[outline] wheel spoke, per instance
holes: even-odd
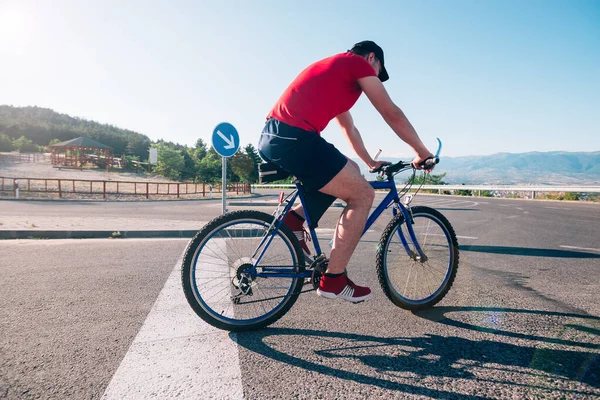
[[[253,211],[230,213],[231,218],[218,225],[216,219],[213,226],[206,225],[204,236],[201,232],[191,245],[195,247],[195,252],[185,258],[183,267],[184,291],[197,314],[216,326],[238,327],[242,324],[258,324],[279,317],[286,304],[292,304],[303,282],[302,278],[277,277],[277,275],[251,278],[251,272],[258,256],[255,251],[265,235],[273,217],[267,214]],[[291,265],[290,272],[298,272],[298,257],[295,252],[295,237],[287,237],[282,231],[278,231],[264,253],[258,269],[263,266]],[[232,216],[237,213],[250,216],[237,219]]]
[[[455,275],[457,261],[453,256],[453,245],[450,238],[453,234],[450,229],[446,227],[443,216],[434,210],[426,207],[417,206],[413,208],[413,228],[415,235],[416,243],[414,243],[409,233],[409,227],[402,218],[395,220],[396,226],[389,225],[382,237],[382,245],[378,251],[378,272],[387,278],[381,280],[387,293],[405,308],[420,308],[429,304],[434,304],[444,296]],[[406,256],[404,248],[398,235],[402,235],[411,248],[416,248],[417,242],[427,259],[422,262]]]

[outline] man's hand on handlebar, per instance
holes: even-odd
[[[435,158],[433,154],[430,153],[425,157],[418,156],[413,159],[412,163],[411,163],[414,168],[419,170],[423,169],[427,172],[428,172],[432,171],[439,160]]]
[[[381,167],[385,165],[389,165],[393,163],[386,161],[375,161],[370,165],[369,166],[369,171],[371,172],[380,171]]]

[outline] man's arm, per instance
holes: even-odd
[[[422,142],[417,133],[400,108],[395,105],[391,99],[382,83],[377,77],[371,76],[360,78],[358,82],[360,86],[373,105],[396,134],[414,150],[418,157],[412,162],[416,166],[429,157],[433,156],[427,148]]]
[[[374,168],[378,166],[382,163],[374,161],[366,149],[359,131],[354,125],[353,118],[349,112],[344,112],[336,117],[336,120],[340,126],[343,133],[350,143],[353,150],[366,165],[370,168]]]

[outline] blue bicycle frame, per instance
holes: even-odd
[[[305,198],[304,189],[301,183],[296,182],[296,191],[288,197],[286,205],[274,227],[273,231],[262,240],[258,247],[261,251],[256,260],[250,273],[253,277],[303,278],[307,278],[311,276],[312,270],[305,271],[297,273],[290,273],[288,268],[260,266],[261,271],[256,271],[266,250],[280,228],[283,218],[291,208],[298,197],[305,210]],[[396,216],[399,210],[403,213],[404,218],[410,238],[415,247],[416,253],[422,260],[427,259],[416,238],[412,225],[412,217],[409,211],[400,201],[394,180],[387,181],[370,181],[369,184],[375,189],[389,189],[389,192],[370,215],[361,236],[365,233],[383,212],[392,205],[392,215]],[[409,246],[408,242],[400,228],[397,233],[408,256],[413,258],[415,254]],[[322,254],[321,247],[316,232],[314,228],[310,228],[310,233],[317,255]],[[309,215],[305,214],[306,220],[309,227],[313,226]]]

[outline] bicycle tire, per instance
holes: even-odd
[[[442,300],[450,289],[455,279],[459,263],[459,257],[458,242],[453,227],[443,214],[433,208],[422,206],[414,206],[412,210],[413,221],[421,223],[425,219],[434,223],[444,234],[434,234],[428,233],[431,225],[429,225],[423,241],[417,237],[420,245],[428,258],[425,262],[409,257],[400,241],[398,248],[398,265],[404,263],[410,269],[405,287],[406,293],[412,270],[421,267],[424,274],[434,275],[440,271],[430,264],[433,256],[447,253],[448,261],[444,275],[439,285],[427,296],[420,298],[410,298],[405,294],[399,292],[392,281],[390,269],[390,261],[388,255],[392,253],[390,246],[395,233],[406,223],[402,212],[391,220],[382,234],[377,250],[376,261],[376,266],[379,282],[385,294],[395,305],[408,310],[420,310],[430,308]],[[431,245],[428,248],[427,239],[429,237],[442,237],[440,244]],[[405,233],[405,237],[411,243],[409,236]],[[415,277],[415,288],[417,280]]]
[[[201,297],[195,281],[195,276],[198,269],[196,263],[203,248],[212,238],[222,237],[217,235],[221,230],[239,223],[254,223],[267,229],[274,220],[274,216],[263,212],[251,210],[244,210],[226,213],[214,219],[204,226],[193,238],[188,245],[183,259],[182,272],[182,284],[186,299],[193,310],[204,321],[217,328],[230,331],[242,331],[260,329],[272,324],[286,314],[296,301],[302,289],[304,278],[290,278],[290,287],[286,296],[282,296],[283,300],[272,310],[264,315],[245,320],[244,319],[236,320],[232,318],[227,318],[217,311],[208,306],[206,300]],[[298,240],[288,226],[282,224],[277,234],[287,246],[294,264],[293,272],[303,272],[305,268],[304,254]],[[230,273],[234,266],[231,259],[227,256],[227,264],[224,268]],[[229,239],[218,239],[224,241],[237,238],[229,235]],[[226,275],[218,279],[223,280],[230,277]],[[248,238],[241,236],[238,240]],[[230,291],[234,283],[230,283]],[[268,248],[273,247],[273,241]],[[266,279],[277,279],[275,278],[262,278]],[[228,249],[227,244],[224,251]]]

